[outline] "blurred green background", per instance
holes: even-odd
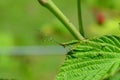
[[[74,39],[73,37],[68,31],[61,23],[58,19],[46,9],[39,4],[37,0],[0,0],[0,54],[0,79],[5,79],[26,80],[53,80],[55,76],[58,71],[60,66],[64,61],[65,57],[64,52],[63,54],[61,50],[61,54],[58,55],[57,53],[49,55],[39,54],[39,52],[36,54],[28,55],[30,54],[24,55],[25,54],[18,55],[21,53],[15,53],[14,55],[10,55],[12,54],[8,48],[5,47],[27,46],[44,46],[59,45],[59,43],[61,43],[69,41]],[[84,29],[86,38],[91,38],[109,34],[120,36],[120,24],[119,26],[120,20],[120,0],[82,0],[82,16]],[[78,30],[78,26],[77,5],[77,0],[53,0],[55,3],[70,20],[76,27]],[[4,51],[1,49],[5,48],[5,50]]]

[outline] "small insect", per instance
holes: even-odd
[[[60,43],[60,45],[64,47],[68,46],[79,43],[79,41],[78,40],[74,40],[66,43]]]

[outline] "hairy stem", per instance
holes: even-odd
[[[78,11],[78,19],[79,27],[79,31],[83,37],[84,35],[85,37],[84,33],[83,24],[82,23],[82,19],[81,6],[81,0],[77,0],[77,5],[78,9],[77,7]]]
[[[75,27],[69,20],[59,9],[52,1],[53,0],[38,0],[40,4],[41,4],[48,9],[61,21],[65,26],[72,34],[76,39],[80,40],[84,40],[84,37],[79,33]]]

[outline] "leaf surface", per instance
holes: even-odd
[[[102,80],[106,78],[114,75],[119,68],[120,66],[120,38],[115,36],[101,36],[103,37],[88,40],[84,41],[78,41],[77,43],[71,44],[70,45],[72,49],[68,52],[64,63],[61,67],[59,72],[55,80]]]

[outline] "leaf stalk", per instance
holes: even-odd
[[[83,27],[82,20],[82,15],[81,8],[82,10],[81,5],[81,0],[77,0],[77,4],[78,14],[78,18],[79,30],[80,34],[84,37],[85,36]]]
[[[38,0],[40,4],[41,4],[53,13],[65,26],[72,34],[76,39],[80,40],[84,40],[84,38],[79,32],[78,30],[77,32],[77,29],[75,27],[69,20],[60,10],[53,2],[52,0]]]

